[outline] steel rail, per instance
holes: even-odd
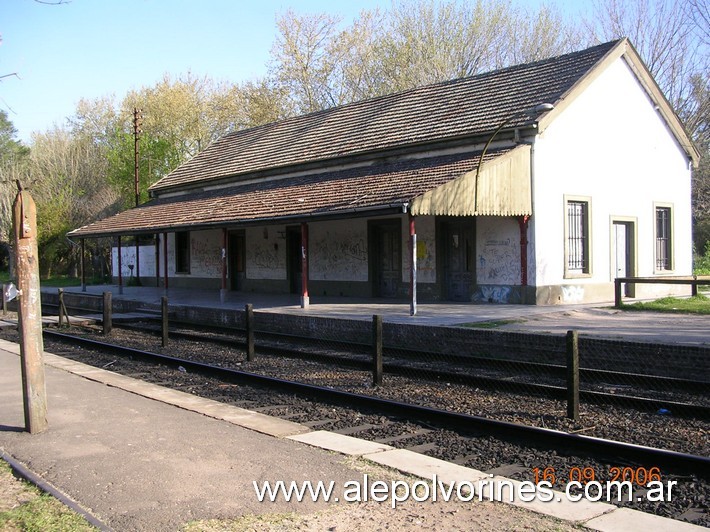
[[[241,381],[310,396],[333,403],[370,409],[386,414],[424,421],[442,427],[458,429],[468,433],[481,433],[528,444],[532,442],[555,449],[575,450],[591,456],[627,461],[631,463],[651,465],[694,474],[704,478],[710,478],[710,458],[656,448],[507,422],[368,396],[246,372],[149,352],[46,330],[44,334],[97,349],[176,367],[181,366],[187,370],[229,381]]]
[[[557,400],[565,400],[567,391],[565,387],[548,384],[529,383],[452,371],[419,368],[403,363],[384,362],[383,369],[385,373],[412,377],[425,380],[442,380],[470,386],[476,386],[500,392],[526,393]],[[580,390],[580,401],[589,404],[619,404],[642,411],[655,412],[663,409],[668,410],[678,417],[689,417],[710,420],[710,406],[706,406],[677,401],[587,390]],[[289,357],[321,361],[368,371],[373,366],[368,354],[350,353],[342,356],[302,351],[298,349],[256,342],[256,346],[262,353]],[[242,346],[243,342],[235,339],[214,337],[194,333],[171,331],[170,336],[190,340],[206,341],[230,347],[236,344]],[[687,391],[680,383],[688,382],[699,387],[704,383],[679,379],[669,379]],[[526,363],[523,369],[529,369],[532,364],[539,371],[552,365],[533,363]],[[642,375],[607,372],[626,376],[625,385]],[[588,371],[596,372],[605,370],[590,370],[580,369],[580,374],[583,380],[587,380]],[[140,329],[154,333],[158,331],[128,325],[128,329]],[[291,335],[282,335],[300,339],[308,339]],[[654,379],[665,379],[660,376]],[[567,369],[563,366],[559,366],[563,370]],[[446,354],[447,361],[451,358]],[[710,384],[705,384],[706,390]],[[510,363],[517,366],[517,362]],[[273,334],[283,336],[278,333]]]
[[[384,346],[385,354],[412,359],[440,358],[444,361],[455,362],[478,368],[482,367],[498,369],[503,366],[555,375],[564,378],[568,369],[564,365],[496,358],[492,358],[408,350]],[[603,382],[609,384],[627,385],[632,381],[638,385],[653,387],[660,390],[671,387],[687,392],[708,393],[710,389],[710,382],[686,379],[590,368],[580,368],[580,378],[587,382]],[[355,349],[350,353],[369,355],[372,347],[368,344],[338,340],[313,338],[286,333],[256,330],[257,335],[289,339],[302,342],[327,342],[334,346],[341,346],[347,349]],[[191,334],[203,341],[212,341],[226,345],[235,341],[225,338],[211,338],[207,336],[179,331],[170,331],[170,335],[191,340]],[[244,333],[243,329],[202,325],[184,322],[184,325],[195,326],[218,333]],[[120,327],[157,332],[150,329],[121,322]],[[339,361],[344,359],[336,357]],[[257,336],[257,348],[259,344]]]

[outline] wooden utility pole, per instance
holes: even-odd
[[[135,205],[137,208],[140,204],[139,171],[139,142],[140,138],[142,121],[141,110],[134,107],[134,177],[135,199]],[[140,276],[139,235],[135,235],[135,251],[136,255],[135,259],[136,269],[136,273],[135,282],[137,286],[141,286]]]
[[[18,192],[13,207],[13,227],[15,250],[15,261],[18,289],[18,311],[25,425],[26,430],[32,434],[39,433],[47,429],[47,410],[45,377],[43,361],[43,345],[37,239],[36,208],[34,201],[28,192],[23,190],[18,180]]]

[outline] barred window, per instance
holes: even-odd
[[[589,206],[588,202],[582,201],[567,201],[567,268],[570,273],[589,273]]]
[[[656,270],[672,270],[671,249],[671,207],[656,207]]]

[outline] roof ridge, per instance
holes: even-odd
[[[151,190],[163,190],[308,163],[342,158],[354,155],[481,135],[493,130],[503,118],[544,102],[556,103],[582,77],[593,69],[620,41],[616,40],[566,54],[485,72],[471,76],[438,82],[285,119],[230,133],[213,142],[203,151],[152,185]],[[531,121],[526,119],[513,125],[521,126]]]
[[[611,49],[624,39],[622,38],[599,44],[594,46],[541,59],[480,72],[469,76],[464,76],[413,87],[399,91],[357,100],[311,112],[292,116],[244,129],[232,131],[219,138],[223,138],[245,132],[307,118],[329,113],[339,109],[366,104],[392,98],[396,98],[406,94],[444,86],[467,82],[511,71],[538,66],[542,64],[556,62],[564,58],[568,58],[589,53],[593,53],[602,48]]]

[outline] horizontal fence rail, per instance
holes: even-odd
[[[691,285],[691,296],[698,296],[698,285],[710,285],[710,276],[695,276],[693,277],[627,277],[615,278],[614,282],[615,284],[615,307],[620,309],[622,302],[622,284],[657,284],[680,285]]]

